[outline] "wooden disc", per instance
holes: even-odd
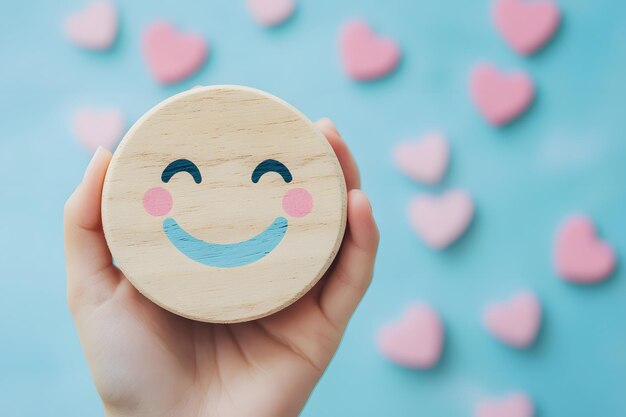
[[[340,246],[346,225],[346,189],[342,170],[327,140],[304,115],[283,101],[264,92],[240,86],[198,87],[167,99],[148,112],[130,129],[115,152],[106,176],[102,200],[102,216],[104,232],[114,259],[131,283],[150,300],[176,314],[196,320],[220,323],[241,322],[266,316],[291,304],[308,291],[328,269]]]

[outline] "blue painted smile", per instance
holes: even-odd
[[[277,217],[267,229],[250,239],[236,243],[222,244],[206,242],[196,238],[181,228],[173,218],[164,219],[163,228],[166,236],[179,251],[189,258],[204,265],[223,268],[244,266],[260,260],[272,251],[282,240],[288,228],[288,220],[283,217]]]

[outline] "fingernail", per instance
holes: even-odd
[[[370,213],[373,217],[373,207],[369,198],[364,192],[363,195],[368,203],[370,212]]]
[[[91,159],[84,173],[83,180],[84,181],[92,170],[95,163],[99,158],[100,154],[103,150],[102,146],[98,146]]]
[[[362,191],[358,189],[355,189],[350,192],[357,192],[367,203],[369,208],[370,214],[374,215],[373,214],[373,210],[371,202],[368,196]]]
[[[335,125],[331,119],[327,117],[324,117],[320,119],[320,121],[335,133],[338,135],[339,135],[339,133]]]

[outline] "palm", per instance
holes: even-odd
[[[89,174],[66,206],[66,248],[68,260],[68,298],[97,388],[110,415],[191,416],[282,416],[297,415],[335,352],[349,318],[369,284],[377,242],[377,233],[365,196],[350,193],[348,216],[349,230],[334,268],[306,295],[287,309],[263,319],[241,324],[221,325],[190,321],[163,310],[142,296],[113,264],[102,234],[99,209],[99,196],[108,158],[99,175],[93,174],[95,185],[89,186]],[[358,171],[339,136],[327,127],[325,132],[343,166],[348,188],[358,188]],[[73,252],[90,251],[87,258],[98,263],[72,260]],[[90,206],[95,207],[96,215],[90,212]],[[74,202],[81,194],[84,201]],[[72,213],[79,207],[83,214]]]
[[[97,381],[97,388],[107,404],[114,409],[118,402],[127,402],[131,397],[152,415],[163,415],[163,410],[170,410],[173,415],[190,415],[201,410],[211,416],[210,410],[203,410],[207,404],[219,415],[287,415],[295,413],[288,408],[304,404],[308,396],[300,394],[310,392],[335,350],[341,335],[325,317],[316,299],[317,288],[286,310],[261,320],[234,325],[214,325],[186,320],[159,308],[139,294],[126,279],[120,279],[110,298],[84,317],[91,323],[80,323],[101,335],[113,335],[106,338],[102,354],[90,359],[95,372],[101,376]],[[247,401],[251,393],[266,400],[268,409],[261,411],[257,402]],[[278,401],[277,394],[288,397],[289,401]],[[113,370],[111,363],[117,364]]]

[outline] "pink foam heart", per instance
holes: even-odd
[[[558,6],[551,1],[545,0],[499,0],[494,4],[493,17],[497,29],[512,48],[522,55],[529,55],[539,49],[552,38],[560,23],[560,12]]]
[[[563,278],[569,281],[584,284],[596,283],[609,277],[615,269],[616,261],[616,255],[612,247],[598,238],[592,220],[582,215],[575,215],[566,220],[558,232],[555,244],[555,262],[557,273]]]
[[[123,134],[125,129],[125,122],[123,114],[118,110],[114,109],[102,110],[82,109],[75,112],[73,123],[74,132],[79,142],[86,148],[93,151],[99,146],[112,150]]]
[[[464,190],[452,190],[440,196],[418,196],[409,203],[409,220],[416,233],[423,239],[426,244],[435,249],[444,249],[459,238],[465,231],[471,222],[474,212],[474,206],[471,197]]]
[[[377,36],[373,32],[365,21],[359,20],[346,22],[341,30],[339,43],[341,59],[345,71],[350,78],[359,81],[365,81],[377,79],[383,77],[393,71],[399,63],[401,55],[400,49],[394,40]]]
[[[397,168],[406,175],[414,180],[428,184],[435,184],[440,182],[445,173],[448,165],[449,155],[449,147],[448,143],[443,135],[439,133],[430,133],[418,141],[401,143],[394,148],[393,156]]]
[[[398,321],[387,325],[379,331],[377,341],[380,352],[388,359],[400,365],[411,368],[423,369],[433,367],[439,361],[443,345],[444,331],[442,322],[435,310],[426,305],[415,305],[409,307],[403,317]]]
[[[69,16],[65,22],[65,35],[75,44],[88,49],[99,50],[103,50],[109,48],[113,43],[116,37],[118,30],[118,18],[117,11],[113,3],[107,0],[98,0],[91,3],[83,10]]]
[[[490,64],[483,64],[476,67],[470,76],[470,95],[477,108],[490,123],[496,126],[504,125],[522,114],[532,102],[534,97],[534,85],[529,76],[521,72],[510,74],[504,74]]]
[[[254,20],[260,25],[268,27],[275,26],[285,21],[295,12],[296,0],[247,0],[247,7]]]
[[[490,399],[482,401],[476,406],[475,417],[534,417],[534,406],[532,401],[525,393],[516,393],[500,399]]]
[[[179,82],[187,78],[199,70],[207,58],[208,50],[207,44],[201,36],[193,34],[184,34],[177,32],[174,26],[168,22],[157,22],[150,25],[145,31],[143,39],[143,52],[151,73],[156,80],[163,84],[171,84]]]
[[[541,308],[538,298],[532,293],[528,292],[524,292],[507,301],[489,304],[485,310],[483,320],[486,327],[495,337],[505,343],[515,347],[522,348],[528,347],[534,342],[541,324]]]

